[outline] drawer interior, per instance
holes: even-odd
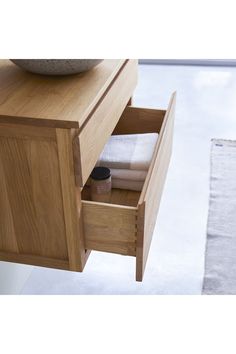
[[[112,134],[112,135],[133,134],[152,133],[156,133],[160,134],[161,129],[164,119],[167,110],[162,110],[142,108],[127,106],[122,115]],[[112,204],[127,206],[137,207],[140,198],[141,192],[134,191],[121,189],[112,189],[110,201],[109,203]],[[88,186],[84,186],[82,190],[82,201],[90,201],[90,192]],[[160,136],[159,136],[157,141],[157,145],[158,144]]]
[[[143,191],[139,192],[127,190],[116,189],[112,189],[111,197],[109,203],[102,203],[91,201],[89,187],[84,186],[82,193],[82,209],[84,230],[85,246],[88,249],[117,253],[127,255],[136,256],[137,227],[138,209],[141,199]],[[114,135],[125,134],[139,134],[156,132],[160,134],[163,124],[166,110],[147,109],[127,106],[122,115],[112,134]],[[143,189],[149,183],[145,181]],[[157,145],[159,144],[160,135],[158,136]],[[152,160],[149,169],[152,168],[153,162]],[[149,170],[146,179],[150,175]],[[152,157],[155,159],[155,152]]]

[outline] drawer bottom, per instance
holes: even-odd
[[[114,204],[126,206],[136,207],[138,203],[140,196],[141,192],[128,190],[122,189],[118,189],[112,188],[111,193],[110,199],[108,204]],[[90,190],[88,186],[85,186],[82,191],[82,197],[83,201],[91,201],[90,196]]]

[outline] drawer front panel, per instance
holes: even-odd
[[[128,102],[128,100],[132,95],[137,82],[137,60],[129,60],[120,73],[109,90],[104,97],[102,101],[89,119],[85,124],[78,137],[74,139],[75,170],[77,185],[84,186],[94,166],[117,123],[124,109]]]
[[[160,203],[162,193],[171,155],[173,135],[174,116],[176,96],[175,92],[172,97],[163,122],[158,141],[153,158],[143,190],[140,199],[138,209],[138,223],[136,265],[136,280],[142,281],[144,271],[152,238],[153,232]]]
[[[137,230],[136,225],[137,209],[133,207],[128,207],[116,205],[99,203],[86,201],[82,201],[83,227],[85,242],[85,248],[88,249],[121,254],[134,256],[136,253],[136,244]]]

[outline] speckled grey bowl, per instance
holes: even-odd
[[[80,73],[88,70],[92,68],[98,64],[103,60],[101,59],[11,59],[12,62],[25,70],[35,73],[45,75],[68,75]]]

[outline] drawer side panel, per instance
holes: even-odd
[[[150,247],[157,216],[165,181],[171,155],[173,135],[174,116],[176,96],[174,93],[165,116],[162,128],[160,133],[159,140],[150,168],[150,173],[147,177],[140,199],[138,214],[137,252],[136,271],[136,281],[142,281],[144,271]]]

